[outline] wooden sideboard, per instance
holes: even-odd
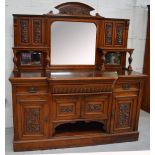
[[[111,19],[102,17],[98,14],[91,16],[89,12],[95,9],[85,4],[72,2],[74,3],[65,3],[56,7],[60,12],[57,14],[50,13],[42,15],[14,15],[14,45],[13,49],[14,55],[14,69],[11,75],[10,79],[12,86],[12,94],[14,133],[14,139],[13,141],[14,151],[57,148],[82,146],[122,142],[138,140],[139,133],[138,130],[138,123],[144,82],[146,75],[134,72],[131,65],[133,49],[127,49],[127,42],[129,23],[129,19]],[[51,35],[50,26],[56,21],[66,21],[92,23],[96,24],[96,34],[95,61],[94,65],[51,65],[50,58],[52,57],[51,48]],[[129,53],[129,65],[126,69],[126,54]]]
[[[14,151],[27,150],[44,149],[64,147],[68,147],[90,145],[138,140],[138,123],[142,93],[145,76],[132,71],[133,72],[126,71],[118,76],[116,72],[107,72],[109,73],[91,70],[83,72],[77,71],[70,71],[70,77],[65,77],[65,72],[60,76],[55,75],[53,71],[50,76],[50,73],[45,76],[41,76],[41,73],[20,73],[20,75],[13,75],[10,79],[12,84],[14,123]]]

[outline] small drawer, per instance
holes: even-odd
[[[123,83],[116,83],[115,88],[114,86],[114,91],[129,91],[127,90],[132,91],[140,90],[139,89],[139,83],[134,82],[136,83],[132,82],[132,83],[125,82],[121,82]]]
[[[39,85],[38,83],[38,86],[34,85],[29,86],[31,85],[27,86],[17,86],[16,89],[17,93],[20,94],[26,93],[27,94],[38,94],[47,93],[48,91],[47,86],[45,85]]]

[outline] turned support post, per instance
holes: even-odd
[[[132,60],[132,56],[133,50],[129,50],[131,51],[128,51],[129,55],[128,61],[129,63],[128,70],[131,71],[133,70],[131,65],[133,58]]]
[[[105,69],[105,65],[106,57],[105,59],[106,51],[102,51],[102,58],[101,56],[102,62],[101,71],[104,71]]]
[[[103,48],[99,48],[99,52],[101,56],[101,63],[100,70],[103,71],[105,70],[105,65],[106,57],[105,59],[106,53],[105,49],[104,51]]]
[[[19,71],[18,66],[17,62],[18,64],[17,54],[19,53],[15,50],[13,50],[14,55],[13,58],[14,68],[14,72],[16,69],[17,73]]]

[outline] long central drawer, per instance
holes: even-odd
[[[96,84],[80,85],[53,85],[51,88],[52,95],[53,94],[64,94],[79,93],[88,93],[103,92],[112,92],[112,85],[111,83],[109,84]]]

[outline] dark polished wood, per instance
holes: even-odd
[[[70,2],[59,5],[55,8],[59,10],[59,14],[53,14],[52,11],[43,15],[14,15],[14,40],[13,55],[14,68],[9,80],[12,85],[13,122],[14,126],[14,139],[13,141],[14,151],[20,151],[55,148],[72,147],[122,142],[138,140],[139,133],[138,130],[138,123],[141,103],[143,92],[143,84],[147,76],[133,71],[131,66],[133,49],[128,49],[127,44],[129,21],[128,19],[120,19],[104,18],[97,13],[94,17],[89,13],[94,9],[88,5],[76,2]],[[95,65],[50,65],[51,51],[51,32],[50,28],[54,21],[88,22],[95,24],[97,32],[96,36]],[[110,64],[106,63],[106,53],[121,54],[120,59],[118,64]],[[35,63],[29,63],[29,57],[31,57],[31,53],[39,53],[41,56],[39,66],[37,58]],[[126,57],[127,51],[130,55],[129,59],[129,67],[126,69]],[[24,66],[22,63],[21,53],[24,53]]]
[[[146,40],[145,51],[144,61],[143,72],[144,74],[148,75],[147,79],[144,86],[144,92],[142,105],[142,109],[148,112],[150,112],[150,7],[148,4],[148,17],[147,32]]]

